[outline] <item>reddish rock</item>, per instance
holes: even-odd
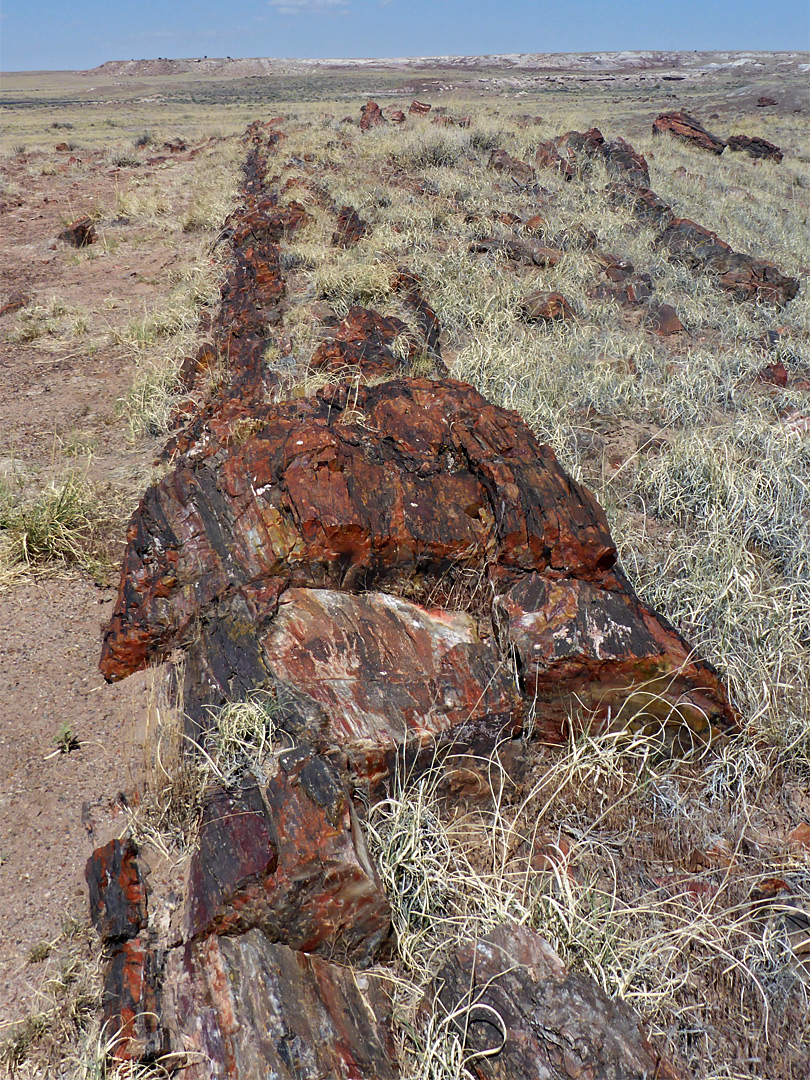
[[[604,158],[608,174],[613,178],[631,186],[648,189],[650,184],[649,168],[646,159],[621,137],[607,143],[602,143],[601,152]]]
[[[59,234],[58,238],[75,247],[80,248],[95,243],[98,238],[92,219],[88,215],[77,219]]]
[[[648,310],[648,322],[651,328],[662,336],[667,337],[684,331],[685,328],[680,319],[675,308],[671,305],[663,303],[651,303]]]
[[[777,361],[767,365],[759,372],[758,378],[760,381],[772,384],[781,388],[787,387],[788,383],[788,373],[782,362]]]
[[[673,218],[669,225],[662,231],[659,240],[675,256],[694,268],[708,270],[717,276],[719,287],[739,300],[757,299],[781,305],[798,295],[799,281],[784,275],[770,263],[735,251],[714,233],[688,219]]]
[[[526,927],[504,924],[480,939],[459,945],[439,972],[425,999],[424,1011],[437,1009],[463,1041],[466,1056],[475,1062],[475,1074],[481,1080],[512,1080],[542,1077],[546,1080],[571,1080],[574,1076],[596,1080],[679,1080],[676,1071],[651,1045],[635,1012],[620,1000],[609,998],[603,989],[587,975],[568,972],[550,944]]]
[[[765,107],[776,106],[778,103],[777,99],[771,97],[765,96],[760,96],[757,100],[757,107]]]
[[[286,584],[314,585],[379,580],[459,562],[476,566],[481,558],[532,570],[553,567],[588,576],[616,559],[603,514],[590,495],[564,475],[550,449],[540,446],[517,415],[495,407],[462,382],[412,379],[355,388],[323,388],[314,399],[253,407],[254,435],[233,446],[226,411],[209,426],[205,443],[147,492],[130,525],[119,596],[103,649],[102,670],[108,679],[122,678],[180,643],[205,608],[228,595],[241,595],[250,606],[272,607]],[[229,523],[226,535],[218,521],[225,512]]]
[[[398,124],[404,123],[406,120],[406,114],[401,110],[397,109],[389,112],[387,118],[390,122]]]
[[[4,315],[14,313],[22,309],[30,303],[31,298],[28,294],[21,292],[15,292],[10,295],[8,300],[0,308],[0,318]]]
[[[524,228],[527,233],[534,234],[542,234],[546,226],[546,220],[543,216],[538,214],[531,217],[524,223]]]
[[[810,823],[806,822],[802,822],[796,828],[792,830],[788,837],[790,844],[799,851],[810,851]]]
[[[598,720],[611,719],[623,726],[637,713],[674,731],[676,737],[685,727],[702,741],[717,733],[734,729],[737,719],[728,704],[716,669],[693,658],[690,646],[673,628],[639,601],[620,572],[613,570],[612,579],[598,586],[586,581],[550,580],[538,574],[525,575],[496,600],[496,611],[501,614],[504,631],[520,658],[524,692],[528,703],[536,702],[536,722],[540,736],[556,742],[575,701]]]
[[[500,172],[508,173],[522,186],[526,186],[534,182],[536,175],[535,171],[532,167],[510,155],[504,149],[494,149],[491,153],[488,163],[488,167]]]
[[[88,884],[91,919],[104,942],[122,941],[136,937],[147,926],[147,898],[146,887],[141,875],[137,858],[138,852],[135,843],[129,839],[124,840],[114,839],[105,846],[97,849],[86,863],[85,877]]]
[[[698,121],[683,111],[660,114],[653,123],[652,128],[653,135],[669,134],[676,137],[692,146],[709,151],[717,155],[721,154],[727,145],[725,141],[707,131]]]
[[[178,137],[174,139],[163,143],[163,149],[170,151],[172,153],[178,153],[186,151],[188,148],[186,142]]]
[[[469,250],[474,253],[502,253],[511,259],[543,267],[555,266],[561,256],[560,251],[545,246],[531,238],[515,238],[513,239],[491,239],[476,241],[470,244]]]
[[[652,225],[664,230],[675,218],[672,208],[651,189],[628,186],[617,182],[609,188],[608,195],[613,203],[628,206],[639,220],[646,224]]]
[[[310,362],[311,367],[339,372],[348,367],[356,367],[367,377],[390,376],[401,372],[416,353],[416,346],[405,323],[394,317],[383,317],[374,311],[359,307],[352,307],[332,338],[322,343],[315,351]],[[405,356],[395,355],[390,346],[398,339],[408,342],[408,350]]]
[[[70,152],[71,148],[69,144],[65,142],[61,142],[55,145],[55,152]]]
[[[424,747],[430,756],[452,744],[456,752],[486,749],[520,729],[523,711],[493,638],[480,639],[475,622],[467,613],[425,608],[385,593],[365,593],[358,596],[335,591],[291,589],[282,598],[278,613],[259,643],[269,684],[282,689],[282,725],[324,750],[337,745],[344,751],[354,774],[372,790],[388,779],[403,748],[414,759]]]
[[[739,152],[746,152],[751,156],[758,159],[770,160],[778,164],[783,160],[783,154],[780,148],[774,144],[762,138],[743,135],[733,135],[728,140],[727,144],[730,151]]]
[[[379,105],[375,101],[370,101],[361,109],[360,128],[363,132],[371,129],[371,128],[385,124],[386,122]]]
[[[469,128],[471,125],[471,116],[459,117],[455,117],[448,115],[441,114],[435,116],[430,123],[440,126],[457,126],[463,128]]]
[[[357,243],[368,231],[368,223],[362,219],[354,208],[350,206],[342,206],[338,214],[337,228],[332,237],[332,245],[348,248]]]
[[[240,248],[250,244],[277,244],[283,239],[289,239],[305,224],[311,219],[301,202],[292,201],[283,207],[279,207],[276,196],[263,195],[257,199],[252,200],[249,206],[229,216],[225,223],[225,230],[230,233],[234,247]]]
[[[413,100],[409,108],[409,114],[421,116],[427,115],[431,110],[431,105],[417,100]]]
[[[604,142],[604,137],[598,129],[594,128],[583,133],[570,131],[547,142],[540,144],[536,153],[536,163],[539,168],[554,168],[568,180],[581,175],[589,168],[593,156],[600,153]]]
[[[524,316],[532,321],[541,321],[548,322],[575,318],[575,313],[566,298],[559,293],[553,292],[538,291],[530,294],[521,301],[520,308]]]
[[[183,1080],[275,1078],[279,1080],[306,1080],[324,1077],[333,1080],[394,1080],[398,1077],[390,1031],[391,1008],[386,985],[380,978],[270,943],[259,930],[236,937],[208,937],[169,954],[163,992],[163,1018],[170,1034],[170,1049],[184,1065]]]
[[[370,962],[390,934],[390,910],[353,813],[344,776],[330,761],[301,746],[281,755],[279,765],[262,794],[255,782],[246,779],[238,792],[215,790],[207,797],[197,847],[192,858],[186,895],[185,931],[188,940],[210,934],[240,934],[258,926],[268,939],[307,952],[349,956],[355,964]]]
[[[447,370],[442,361],[440,341],[441,327],[438,319],[434,311],[422,294],[422,283],[419,276],[401,267],[392,284],[394,290],[400,298],[413,312],[413,320],[420,334],[419,351],[433,360],[436,375],[447,375]]]
[[[123,1061],[152,1061],[163,1052],[165,1045],[161,1014],[159,983],[159,963],[157,954],[143,938],[137,937],[125,942],[113,952],[106,964],[102,997],[102,1028],[105,1044],[111,1048],[111,1057]]]

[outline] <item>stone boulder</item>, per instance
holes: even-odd
[[[439,1008],[463,1043],[466,1059],[480,1080],[529,1080],[571,1080],[576,1077],[591,1080],[678,1080],[678,1075],[666,1059],[655,1050],[644,1033],[639,1017],[624,1002],[609,998],[602,988],[587,975],[570,973],[548,943],[525,926],[503,924],[481,939],[459,945],[439,972],[425,1000],[424,1011]]]
[[[393,316],[385,317],[372,310],[355,306],[351,308],[331,338],[317,347],[310,362],[312,368],[339,372],[348,368],[356,368],[366,377],[388,377],[405,372],[406,368],[417,352],[417,346],[406,324]],[[391,350],[396,341],[404,342],[407,350],[397,355]]]
[[[571,131],[546,142],[540,143],[536,152],[536,163],[539,168],[555,168],[567,181],[580,176],[590,167],[594,154],[600,153],[604,142],[604,137],[599,129],[593,128],[583,133]]]
[[[496,148],[491,153],[488,162],[488,167],[496,171],[507,173],[516,180],[518,184],[525,187],[533,183],[536,176],[535,171],[532,167],[508,154],[505,150]]]
[[[659,114],[652,126],[653,135],[669,134],[695,147],[720,155],[726,147],[726,142],[708,131],[694,118],[682,111]]]
[[[575,312],[566,298],[558,292],[550,292],[539,290],[528,295],[520,302],[520,310],[523,316],[530,321],[549,322],[569,320],[575,318]]]
[[[431,111],[431,105],[417,100],[413,100],[408,110],[410,115],[425,116]]]
[[[337,227],[332,237],[332,245],[348,248],[356,244],[368,231],[368,223],[362,219],[354,208],[350,206],[342,206],[338,214]]]

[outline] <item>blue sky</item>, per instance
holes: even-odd
[[[808,0],[505,0],[245,0],[138,0],[4,0],[0,22],[0,65],[3,70],[70,69],[91,67],[109,59],[204,56],[350,57],[637,49],[717,50],[758,49],[793,50],[810,48]]]

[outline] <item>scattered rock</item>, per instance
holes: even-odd
[[[166,1044],[161,1020],[160,975],[160,957],[144,937],[136,937],[123,943],[115,949],[106,964],[102,997],[102,1028],[106,1045],[112,1047],[111,1056],[122,1061],[152,1061],[163,1053]]]
[[[650,303],[648,310],[648,320],[650,327],[662,336],[667,337],[684,331],[685,328],[680,319],[675,308],[671,305],[663,303]]]
[[[339,325],[334,336],[317,347],[310,361],[311,368],[339,371],[348,367],[355,367],[366,377],[387,377],[404,372],[416,353],[417,348],[407,325],[396,317],[384,317],[372,310],[353,306]],[[407,352],[393,353],[392,346],[399,340],[407,345]]]
[[[55,152],[70,152],[71,148],[69,144],[65,142],[61,142],[55,145]]]
[[[727,145],[725,141],[707,131],[698,121],[685,112],[680,111],[660,114],[653,123],[652,130],[654,135],[670,134],[691,145],[711,152],[717,155],[721,154]]]
[[[77,219],[60,233],[58,238],[75,247],[80,248],[97,242],[98,237],[92,220],[88,215]]]
[[[409,114],[421,116],[427,115],[431,110],[431,105],[417,100],[413,100],[409,108]]]
[[[571,131],[539,145],[536,154],[536,163],[539,168],[554,168],[568,180],[582,175],[589,167],[592,156],[600,151],[605,139],[598,129],[594,128],[582,133]]]
[[[762,138],[743,135],[732,135],[727,142],[729,150],[736,152],[744,151],[754,158],[773,161],[778,164],[783,160],[783,154],[780,148],[774,144]]]
[[[601,151],[604,158],[608,174],[615,179],[634,187],[649,188],[650,180],[649,169],[646,159],[621,137],[609,142],[601,144]]]
[[[679,1080],[672,1066],[650,1044],[637,1015],[622,1001],[610,998],[588,975],[569,973],[550,945],[527,927],[504,924],[477,941],[461,944],[439,972],[425,1000],[423,1010],[439,1007],[458,1033],[480,1080],[512,1080],[541,1077],[551,1080],[591,1077],[595,1080]]]
[[[397,110],[389,111],[387,118],[390,122],[398,124],[404,123],[406,120],[406,114],[401,110]]]
[[[768,96],[760,96],[757,100],[757,107],[767,107],[774,106],[778,105],[778,100]]]
[[[516,238],[514,239],[491,239],[476,241],[470,244],[469,250],[473,253],[494,253],[501,252],[512,259],[542,267],[552,267],[558,262],[562,252],[545,246],[530,238]]]
[[[360,128],[363,132],[371,129],[371,128],[385,124],[386,120],[378,104],[371,100],[361,109]]]
[[[555,292],[536,291],[530,294],[523,299],[520,304],[520,309],[526,318],[533,321],[547,321],[566,320],[575,318],[575,314],[570,304],[562,294]]]
[[[180,138],[175,138],[174,140],[163,142],[163,149],[175,153],[185,152],[188,148],[186,142]]]
[[[357,243],[368,231],[368,223],[362,219],[354,208],[347,205],[340,208],[337,220],[337,228],[332,237],[332,245],[348,248]]]
[[[758,377],[759,381],[766,382],[784,389],[788,384],[788,373],[784,365],[780,361],[776,361],[767,365],[759,372]]]

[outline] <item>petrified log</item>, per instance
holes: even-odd
[[[431,110],[431,105],[417,100],[413,100],[409,108],[409,114],[423,116],[428,114]]]
[[[374,127],[382,125],[387,122],[378,104],[371,99],[361,110],[360,127],[361,131],[367,131]]]
[[[102,1028],[106,1045],[111,1046],[113,1058],[126,1061],[150,1061],[161,1055],[166,1046],[163,1026],[161,1022],[159,956],[150,943],[139,936],[117,946],[106,963],[102,996]]]
[[[751,156],[758,159],[770,160],[778,164],[783,160],[783,154],[780,148],[774,144],[762,138],[743,135],[732,135],[727,142],[729,150],[737,152],[745,151]]]
[[[495,600],[496,612],[502,616],[504,634],[517,651],[521,667],[523,689],[528,704],[534,704],[540,736],[555,740],[573,696],[586,711],[602,717],[609,712],[616,721],[642,725],[659,723],[664,727],[687,728],[701,741],[709,739],[723,689],[715,669],[695,659],[684,639],[664,620],[640,603],[619,571],[613,570],[614,588],[600,588],[587,581],[563,580],[550,581],[538,574],[526,575]]]
[[[308,953],[340,954],[361,965],[374,957],[390,933],[390,909],[354,818],[344,774],[331,762],[302,745],[281,755],[276,771],[261,792],[256,782],[246,778],[238,791],[213,790],[206,799],[198,845],[192,857],[186,894],[185,935],[188,940],[211,934],[240,934],[257,926],[269,939]]]
[[[568,180],[581,175],[589,168],[593,155],[599,152],[604,143],[604,137],[599,129],[593,128],[583,133],[571,131],[539,145],[536,154],[537,167],[554,168]]]
[[[677,111],[660,114],[653,123],[652,128],[653,135],[669,134],[691,145],[718,155],[722,154],[726,146],[726,142],[708,131],[694,118],[682,111]]]
[[[279,1080],[394,1080],[397,1076],[390,1036],[390,1006],[382,979],[271,943],[259,930],[252,930],[239,937],[210,936],[171,953],[167,960],[163,996],[163,1017],[176,1063],[186,1062],[182,1075],[188,1080],[250,1080],[257,1077],[273,1077]]]
[[[402,110],[396,109],[389,112],[387,118],[389,122],[399,124],[406,122],[406,115]]]
[[[423,1010],[440,1007],[442,1015],[451,1018],[477,1076],[484,1080],[512,1080],[543,1077],[547,1080],[569,1080],[573,1077],[587,1077],[591,1080],[679,1080],[673,1068],[649,1043],[637,1015],[623,1002],[610,999],[597,983],[586,975],[569,973],[550,945],[527,927],[504,924],[482,939],[460,945],[438,974],[426,998]]]
[[[604,158],[608,174],[617,180],[634,187],[649,188],[650,180],[649,169],[646,159],[622,138],[619,137],[612,141],[601,145],[601,152]]]
[[[507,172],[521,184],[525,186],[532,183],[537,175],[532,167],[508,154],[505,150],[497,148],[491,152],[488,163],[488,167],[500,172]]]

